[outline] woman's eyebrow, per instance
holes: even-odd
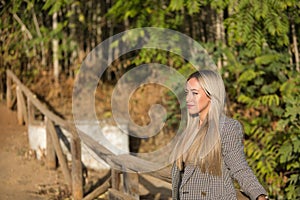
[[[198,92],[200,90],[196,89],[191,89],[191,91],[197,91]]]
[[[186,88],[185,87],[185,91],[194,91],[199,92],[199,89],[195,88],[190,88],[192,89]]]

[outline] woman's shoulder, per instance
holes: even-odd
[[[233,133],[239,134],[243,133],[243,128],[241,123],[237,120],[230,117],[224,115],[221,119],[220,122],[220,126],[221,133],[222,135],[227,134],[235,134]]]
[[[234,119],[228,116],[224,115],[223,115],[220,120],[220,124],[223,125],[230,126],[228,125],[237,126],[241,126],[241,123],[236,119]]]

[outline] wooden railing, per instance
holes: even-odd
[[[7,107],[11,109],[15,104],[17,109],[18,123],[21,124],[29,125],[34,117],[34,109],[37,109],[43,116],[45,122],[47,143],[46,148],[46,163],[49,169],[57,169],[56,157],[62,169],[65,182],[72,193],[73,200],[85,199],[83,200],[90,200],[95,198],[108,190],[109,199],[139,199],[139,193],[138,189],[139,181],[139,173],[136,170],[138,166],[139,171],[150,171],[152,163],[142,160],[130,155],[122,156],[118,156],[114,154],[106,148],[97,143],[97,149],[93,149],[93,143],[96,141],[89,141],[88,139],[84,140],[90,144],[86,145],[91,148],[102,159],[112,166],[111,175],[103,184],[88,194],[85,194],[83,190],[83,174],[81,158],[81,146],[82,144],[75,125],[67,121],[56,115],[48,109],[46,105],[41,102],[15,75],[12,71],[7,70],[7,88],[6,97]],[[66,130],[66,131],[71,134],[66,136],[70,139],[71,166],[71,170],[69,168],[66,157],[60,144],[58,134],[56,130],[56,125]],[[147,173],[147,174],[169,183],[171,182],[170,173],[170,168],[165,168],[161,170]]]
[[[65,181],[72,193],[74,200],[82,199],[83,195],[82,167],[81,158],[81,142],[79,137],[74,126],[73,126],[49,110],[45,105],[41,103],[31,91],[24,85],[21,82],[10,70],[7,70],[7,87],[6,100],[8,108],[12,108],[16,100],[17,106],[17,115],[19,124],[24,124],[29,125],[34,118],[34,109],[36,109],[44,116],[46,128],[46,138],[47,142],[46,155],[46,160],[48,168],[55,169],[57,165],[56,160],[56,156],[61,167]],[[59,126],[65,129],[70,133],[70,141],[72,160],[72,166],[71,170],[69,169],[66,157],[63,152],[62,148],[59,141],[58,135],[55,128],[55,125]],[[16,92],[16,98],[13,98],[13,91],[14,87]],[[25,102],[25,98],[27,99],[26,104]]]

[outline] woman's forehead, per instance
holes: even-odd
[[[196,89],[197,90],[202,88],[199,82],[196,78],[191,78],[191,79],[187,81],[186,85],[186,89],[191,89],[189,90]]]

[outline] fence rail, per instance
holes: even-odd
[[[71,192],[74,200],[84,199],[85,200],[90,200],[94,199],[98,196],[107,191],[109,195],[109,199],[139,199],[139,193],[138,189],[139,181],[139,173],[133,170],[139,166],[140,171],[149,171],[153,163],[142,160],[130,155],[120,156],[114,154],[106,148],[98,143],[97,144],[89,138],[84,139],[89,143],[88,147],[92,150],[107,163],[116,165],[111,170],[110,177],[100,186],[88,194],[85,194],[83,188],[83,166],[81,158],[81,146],[82,144],[75,125],[67,121],[56,115],[48,109],[46,105],[41,102],[16,76],[12,71],[8,70],[6,71],[7,77],[7,88],[6,97],[7,107],[11,109],[16,105],[17,109],[18,123],[23,125],[24,124],[28,126],[34,118],[33,110],[37,109],[44,117],[46,129],[46,160],[48,168],[53,169],[57,168],[56,157],[62,169],[65,182],[68,186]],[[71,170],[68,165],[66,156],[63,152],[55,126],[63,128],[69,132],[71,160]],[[169,168],[165,168],[161,170],[147,173],[149,175],[170,183],[171,181]],[[115,169],[126,169],[121,171]],[[98,148],[93,148],[95,144]]]

